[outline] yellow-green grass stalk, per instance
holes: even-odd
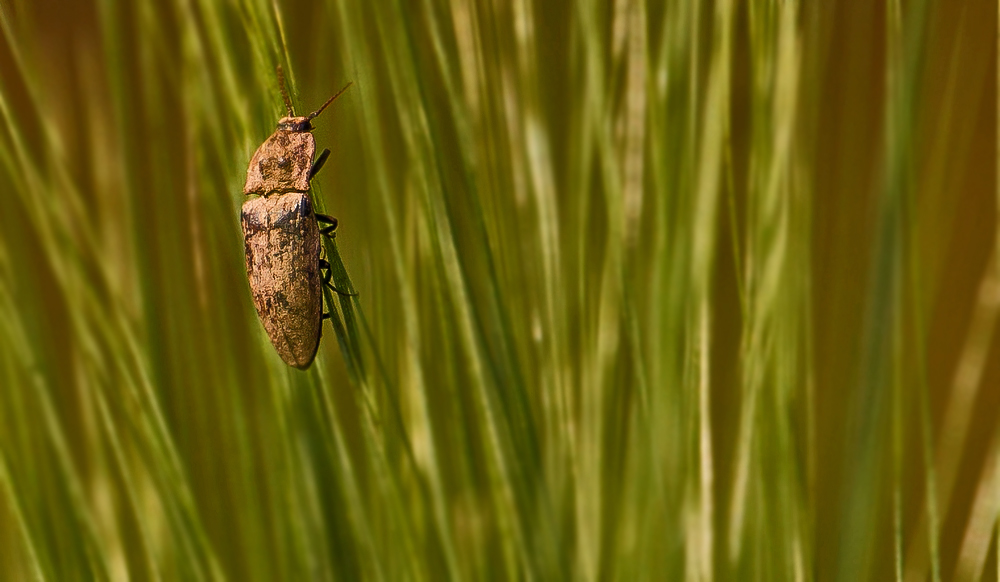
[[[940,418],[934,406],[950,393],[933,371],[985,353],[980,345],[942,357],[935,351],[949,256],[974,244],[954,237],[952,190],[976,172],[952,160],[977,154],[981,123],[969,110],[987,93],[990,58],[967,59],[989,31],[968,15],[953,42],[939,39],[933,4],[889,2],[886,14],[856,1],[828,7],[798,2],[417,0],[80,2],[57,11],[55,2],[0,1],[0,503],[0,577],[7,579],[452,579],[715,580],[935,579],[985,569],[987,545],[976,540],[994,519],[995,470],[983,460],[971,516],[954,507],[970,477],[953,456],[978,451],[984,430],[937,435],[935,427],[981,423],[964,402]],[[312,184],[315,207],[341,221],[336,237],[324,243],[335,289],[324,292],[331,318],[312,369],[288,369],[272,349],[249,300],[238,219],[247,160],[284,112],[274,67],[286,70],[296,110],[311,110],[349,80],[355,85],[315,122],[317,144],[334,152]],[[929,68],[946,53],[954,63],[941,100],[922,98]],[[996,319],[979,313],[975,337],[988,337]]]

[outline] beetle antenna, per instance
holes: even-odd
[[[310,114],[307,118],[310,120],[316,117],[329,105],[336,99],[346,91],[353,83],[353,81],[347,83],[344,87],[329,99],[318,109]]]
[[[276,68],[279,86],[287,111],[289,117],[294,116],[294,113],[289,96],[286,89],[284,76],[282,67],[279,63]]]

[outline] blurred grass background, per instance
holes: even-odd
[[[637,580],[996,580],[1000,493],[1000,361],[992,342],[1000,299],[997,226],[997,5],[979,0],[850,2],[426,0],[226,1],[0,0],[0,578],[5,580],[604,579]],[[340,219],[338,285],[357,287],[359,297],[341,297],[314,367],[304,374],[283,365],[267,341],[249,300],[238,217],[246,163],[284,111],[273,71],[284,65],[298,112],[311,111],[350,79],[356,85],[316,121],[316,142],[334,153],[313,184],[317,206]]]

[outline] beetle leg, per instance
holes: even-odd
[[[332,290],[340,295],[344,296],[355,297],[359,295],[359,293],[350,293],[339,289],[330,283],[328,282],[324,282],[325,285]]]
[[[322,321],[331,318],[332,312],[332,305],[326,305],[327,311],[323,312],[321,306],[321,328],[322,326]],[[323,275],[323,284],[327,284],[328,280],[330,276],[330,272],[328,269],[327,274]],[[321,293],[321,300],[322,304],[327,304],[326,295]],[[321,259],[322,264],[323,259]]]
[[[310,180],[317,174],[324,164],[330,153],[330,149],[325,149],[319,156],[313,164],[310,170],[309,175]]]
[[[336,218],[326,215],[317,213],[316,216],[318,222],[324,223],[330,225],[320,229],[320,234],[327,235],[331,235],[336,229],[338,225],[338,221]]]
[[[334,286],[331,281],[332,277],[332,268],[327,260],[320,258],[319,265],[321,270],[325,269],[325,272],[322,276],[322,283],[329,288],[340,295],[349,296],[358,296],[359,294],[342,291]]]

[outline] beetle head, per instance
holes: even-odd
[[[280,119],[277,125],[277,130],[280,130],[292,132],[307,132],[312,130],[313,128],[310,117],[300,116],[287,116]]]
[[[282,68],[279,63],[276,68],[279,85],[287,112],[287,116],[280,119],[277,126],[278,130],[293,132],[306,132],[312,130],[311,120],[319,115],[328,106],[349,88],[353,82],[349,82],[338,92],[326,101],[320,108],[306,116],[295,116],[289,96],[285,88],[285,82]]]

